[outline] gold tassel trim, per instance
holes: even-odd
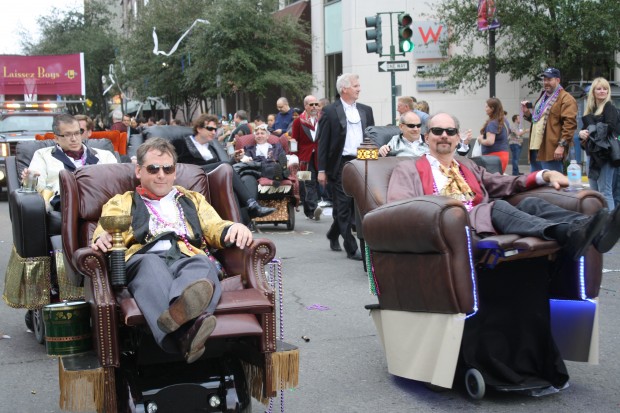
[[[13,246],[5,274],[5,282],[2,298],[11,308],[25,308],[31,310],[40,308],[49,303],[50,299],[50,281],[51,261],[51,257],[22,258]]]
[[[299,369],[299,349],[291,349],[293,350],[281,351],[277,351],[272,353],[268,353],[267,357],[267,361],[271,366],[271,387],[277,391],[298,387]]]
[[[267,406],[269,399],[264,393],[264,368],[248,363],[242,360],[241,363],[244,371],[250,394],[252,397],[264,405]]]
[[[64,368],[63,362],[63,358],[59,356],[59,386],[60,390],[59,401],[59,409],[76,412],[91,411],[103,412],[104,400],[104,370],[102,367],[78,370],[68,370]]]

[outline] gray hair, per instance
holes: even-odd
[[[357,80],[359,79],[359,75],[351,73],[342,73],[337,79],[336,84],[336,88],[339,94],[344,88],[348,88],[351,87],[352,83],[353,80]]]
[[[59,135],[60,133],[60,124],[69,124],[78,123],[78,119],[77,121],[72,115],[64,113],[65,114],[61,114],[54,116],[52,127],[54,134]]]

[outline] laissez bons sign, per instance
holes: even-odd
[[[84,59],[82,53],[77,54],[33,56],[0,55],[0,94],[7,95],[85,95]]]

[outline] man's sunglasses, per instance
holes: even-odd
[[[144,167],[149,174],[154,175],[159,173],[160,169],[163,170],[164,174],[168,175],[173,174],[176,170],[176,165],[165,165],[151,164]]]
[[[415,128],[421,128],[422,124],[423,123],[414,124],[400,123],[406,125],[407,127],[412,129]]]
[[[217,129],[216,127],[208,126],[204,126],[204,128],[208,131],[213,132],[211,131],[216,131]]]
[[[310,106],[314,106],[318,107],[320,104],[318,103],[311,103],[307,104]]]
[[[437,136],[441,136],[444,132],[449,136],[454,136],[458,133],[458,129],[456,128],[446,128],[434,127],[429,129],[433,134]]]

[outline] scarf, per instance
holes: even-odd
[[[82,147],[79,151],[63,150],[64,153],[69,157],[75,160],[81,160],[84,154],[84,148]]]
[[[309,117],[305,111],[299,116],[299,118],[301,123],[306,126],[311,130],[315,130],[315,128],[318,123],[318,115],[315,119],[315,121],[313,124],[311,118]]]
[[[136,192],[141,196],[146,198],[150,200],[154,200],[158,201],[162,199],[163,198],[162,196],[158,196],[154,194],[147,189],[141,186],[137,186],[139,187],[136,187]]]
[[[535,106],[534,111],[532,115],[532,121],[537,122],[548,114],[549,111],[557,99],[559,95],[561,90],[563,89],[560,84],[553,93],[552,95],[545,99],[546,93],[544,92],[538,100]]]
[[[449,179],[446,184],[440,191],[440,195],[450,197],[462,201],[473,201],[475,194],[463,177],[456,162],[453,160],[449,168],[447,168],[442,165],[439,166],[441,173]]]

